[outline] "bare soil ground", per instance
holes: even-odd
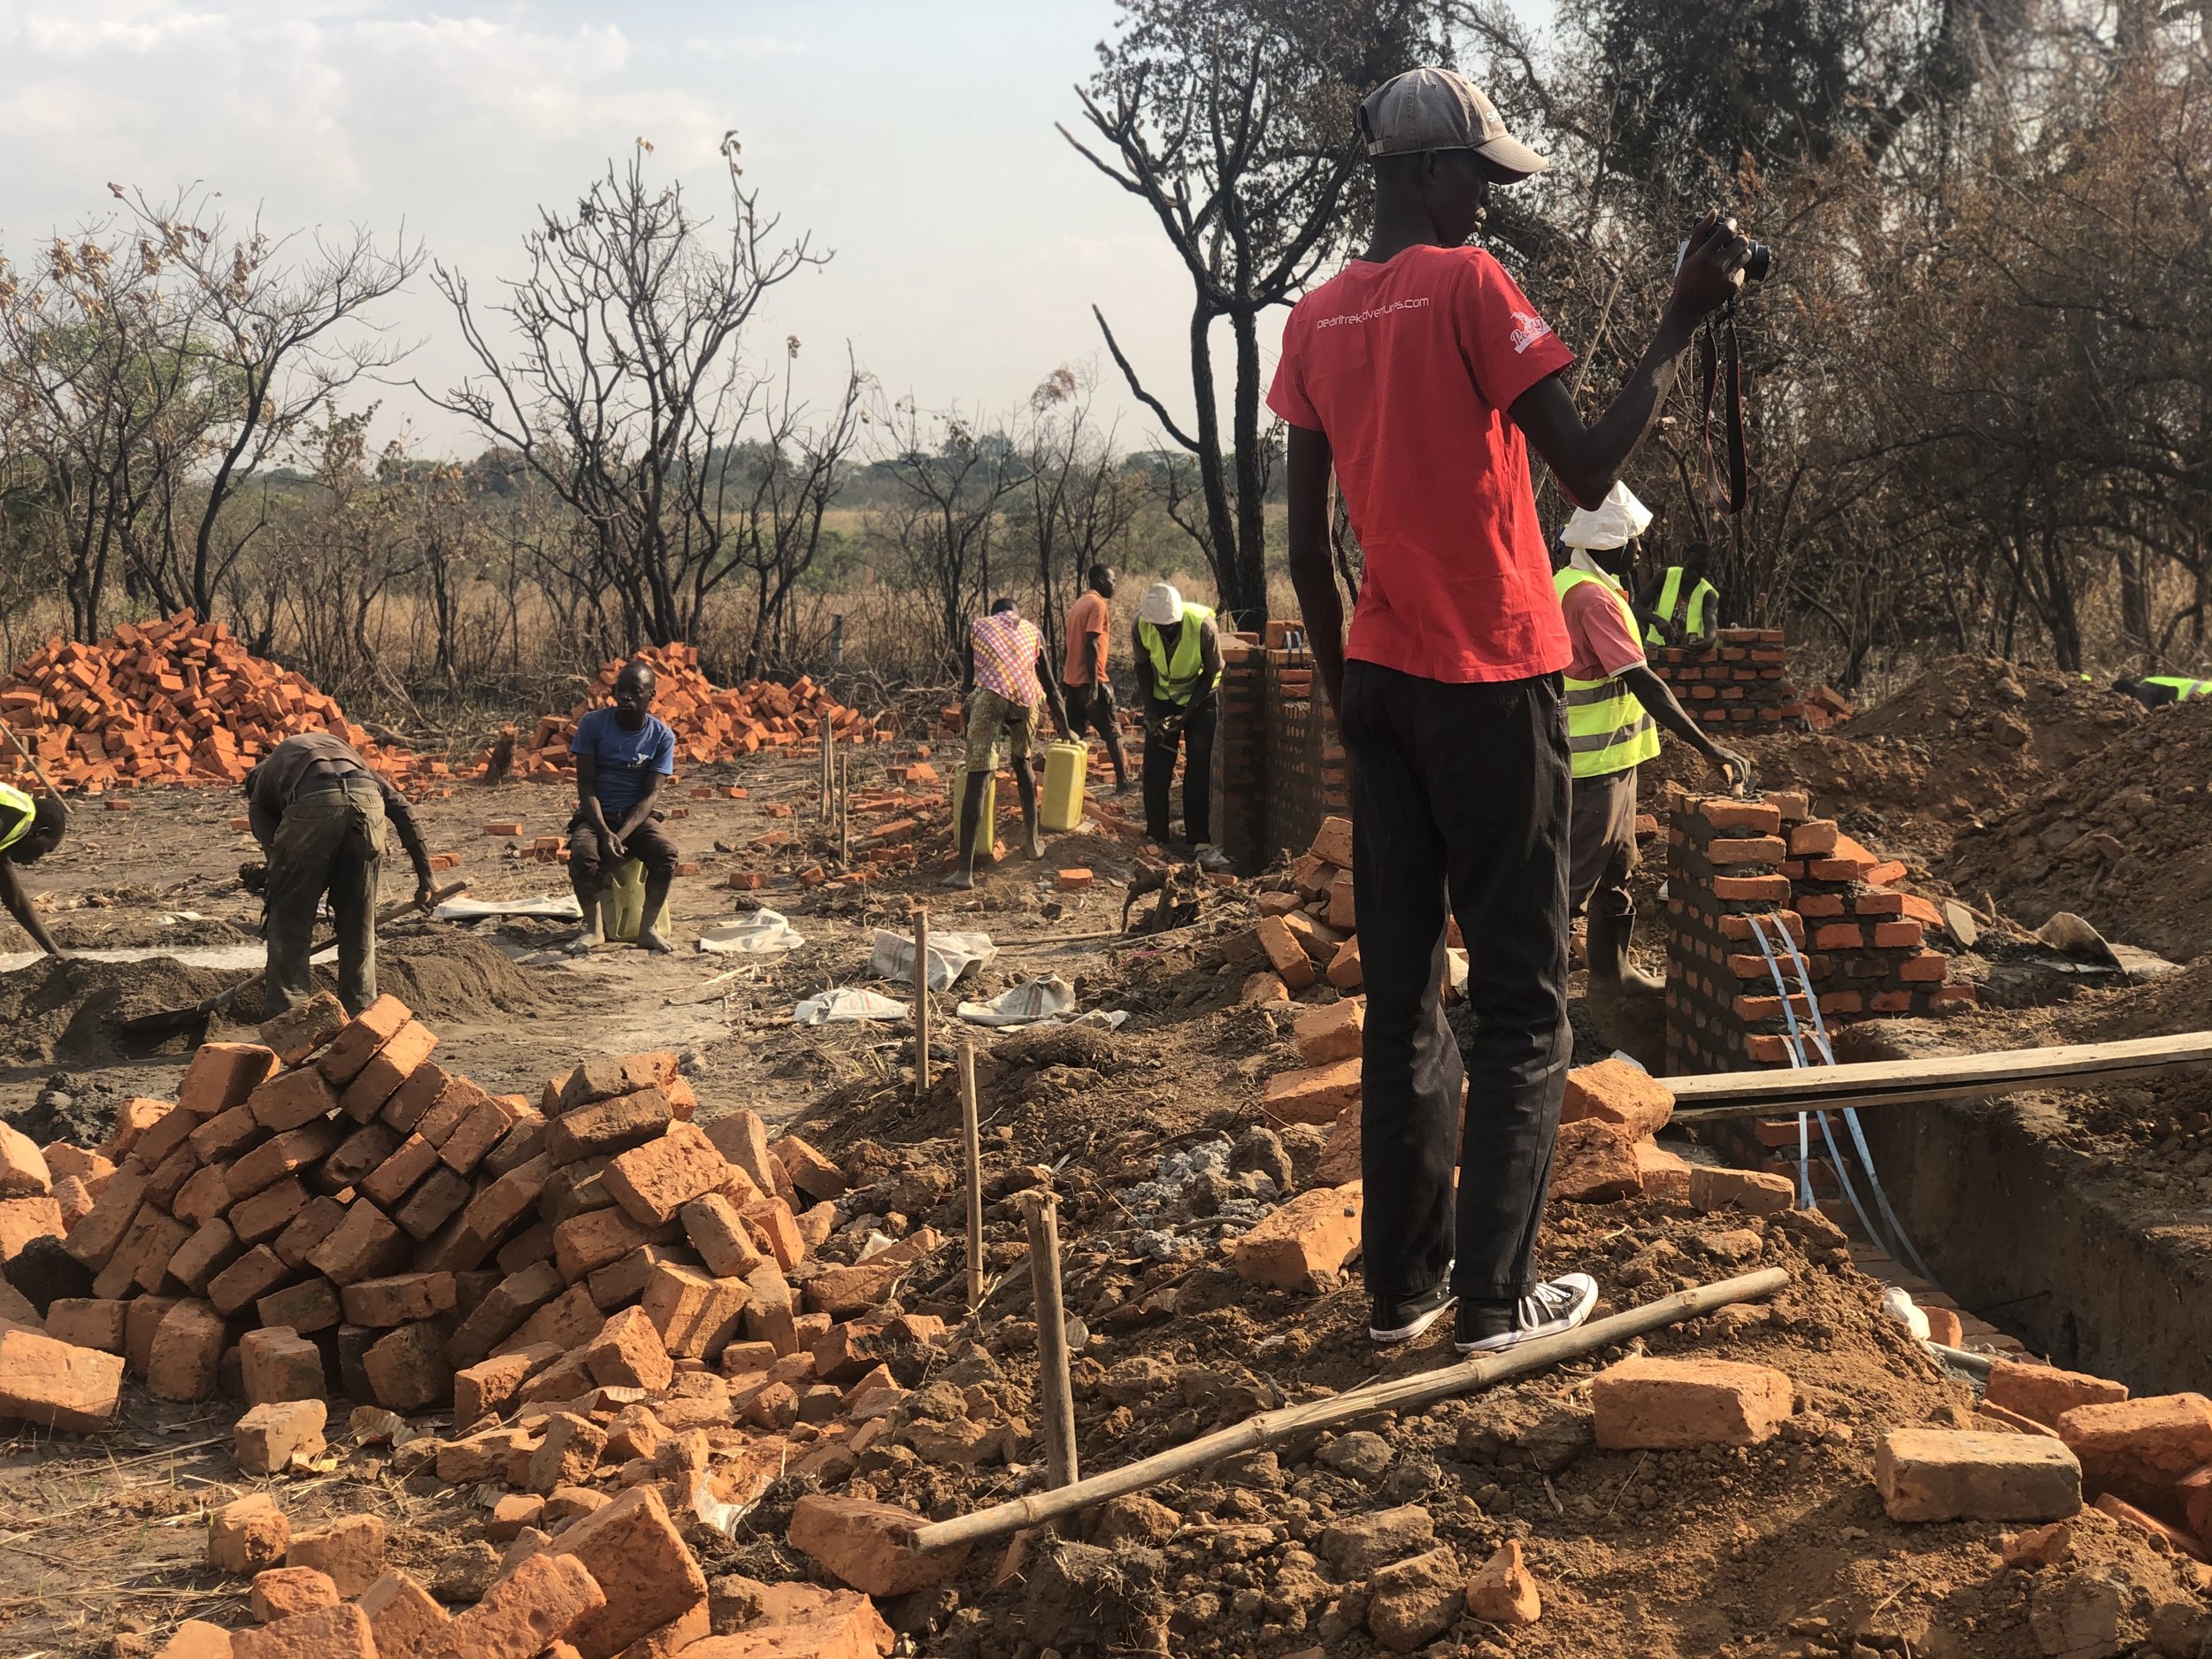
[[[920,1655],[1002,1659],[1132,1652],[1262,1656],[1375,1655],[1366,1571],[1343,1565],[1330,1532],[1410,1504],[1467,1570],[1509,1538],[1523,1540],[1547,1600],[1543,1621],[1517,1632],[1459,1617],[1424,1647],[1436,1655],[2036,1655],[2070,1652],[2068,1632],[2109,1624],[2108,1653],[2196,1654],[2212,1623],[2196,1565],[2094,1510],[2077,1521],[2073,1561],[2041,1571],[2006,1566],[1994,1525],[1898,1525],[1885,1517],[1871,1481],[1874,1440],[1893,1425],[1968,1423],[1973,1396],[1879,1311],[1880,1290],[1820,1217],[1702,1216],[1682,1203],[1555,1205],[1540,1247],[1546,1267],[1594,1272],[1606,1313],[1762,1264],[1791,1271],[1781,1295],[1657,1333],[1644,1348],[1771,1363],[1792,1378],[1799,1408],[1783,1436],[1741,1450],[1630,1454],[1594,1447],[1586,1384],[1620,1349],[1502,1388],[1220,1464],[1084,1518],[1076,1535],[1107,1547],[1098,1560],[1032,1539],[1025,1558],[980,1550],[955,1585],[895,1599],[883,1610]],[[918,1099],[899,1028],[791,1026],[795,1000],[860,978],[874,925],[904,927],[918,897],[938,927],[983,927],[1004,952],[972,995],[1048,971],[1074,981],[1083,1007],[1127,1010],[1124,1029],[979,1033],[989,1295],[968,1325],[956,1251],[905,1302],[956,1327],[919,1383],[950,1379],[1033,1429],[1036,1360],[1023,1233],[1004,1197],[1048,1174],[1062,1200],[1069,1307],[1082,1324],[1076,1417],[1085,1469],[1111,1468],[1263,1408],[1446,1362],[1443,1329],[1403,1350],[1373,1348],[1356,1270],[1320,1294],[1256,1290],[1226,1270],[1220,1246],[1256,1212],[1247,1141],[1265,1078],[1291,1064],[1290,1007],[1240,1004],[1246,966],[1225,949],[1251,918],[1248,892],[1221,893],[1186,932],[1109,945],[1138,848],[1111,833],[1061,839],[1041,866],[1018,862],[955,902],[928,867],[855,897],[802,890],[795,852],[757,899],[787,914],[808,943],[772,966],[693,953],[693,935],[742,902],[715,882],[772,823],[811,833],[812,771],[803,762],[705,771],[749,789],[747,801],[689,799],[672,830],[703,872],[676,887],[674,957],[618,949],[578,964],[547,949],[565,930],[545,923],[405,924],[387,945],[454,1064],[488,1086],[530,1091],[590,1051],[677,1048],[708,1115],[742,1105],[801,1128],[854,1179],[840,1212],[887,1230],[963,1226],[949,1034],[935,1088]],[[117,1429],[88,1441],[25,1432],[0,1449],[0,1624],[14,1655],[138,1654],[185,1616],[243,1623],[238,1592],[202,1565],[209,1509],[257,1486],[279,1489],[296,1522],[373,1509],[393,1525],[392,1558],[455,1599],[486,1566],[488,1499],[404,1468],[388,1446],[341,1437],[329,1471],[274,1482],[241,1477],[227,1445],[236,1402],[180,1409],[132,1386]],[[2021,674],[2028,741],[1945,732],[1943,707],[1855,735],[1763,740],[1763,780],[1801,783],[1869,844],[1907,857],[1934,891],[1959,835],[1997,824],[2093,750],[2108,711]],[[99,814],[37,876],[69,944],[249,941],[257,907],[235,878],[250,842],[228,832],[229,795],[142,793],[127,813]],[[0,1112],[73,1110],[173,1087],[185,1052],[103,1049],[104,1010],[191,999],[235,977],[211,970],[78,964],[0,976]],[[2116,1180],[2166,1173],[2155,1227],[2212,1199],[2212,1090],[2193,1078],[2088,1100],[2072,1110]],[[511,858],[480,826],[503,817],[552,835],[567,818],[567,791],[516,785],[461,789],[423,810],[432,848],[457,851],[478,898],[562,892],[562,869]],[[2211,991],[2200,969],[2155,986],[1945,1024],[1951,1048],[2201,1025]],[[945,1517],[1037,1484],[1034,1443],[973,1466],[894,1453],[864,1461],[847,1488]],[[703,1524],[687,1530],[710,1578],[802,1578],[818,1571],[781,1541],[802,1480],[781,1479],[726,1537]],[[1312,1179],[1318,1132],[1280,1137],[1294,1187]],[[1098,873],[1089,894],[1051,892],[1050,871],[1081,863]],[[1578,1002],[1578,1060],[1597,1056]],[[1978,680],[1969,710],[1999,706]]]

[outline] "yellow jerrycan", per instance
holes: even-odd
[[[978,819],[977,850],[980,856],[990,857],[997,840],[996,823],[996,774],[995,770],[987,774]],[[961,815],[969,773],[964,769],[955,769],[949,772],[949,780],[953,841],[957,850]]]
[[[644,924],[645,887],[643,866],[639,859],[632,856],[619,862],[599,896],[603,935],[610,941],[635,942]]]
[[[1043,795],[1041,815],[1042,828],[1056,833],[1076,830],[1084,816],[1086,775],[1089,754],[1087,743],[1071,741],[1053,743],[1047,747]]]

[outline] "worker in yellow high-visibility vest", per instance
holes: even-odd
[[[1645,626],[1644,637],[1647,647],[1697,648],[1714,642],[1719,628],[1719,602],[1717,591],[1709,578],[1711,551],[1709,542],[1700,540],[1689,543],[1680,564],[1669,565],[1648,580],[1634,602]]]
[[[58,846],[65,835],[67,813],[59,797],[50,795],[34,796],[13,786],[0,782],[0,902],[45,953],[56,956],[63,954],[36,914],[17,872],[19,866],[32,864]]]
[[[1627,879],[1635,866],[1636,767],[1659,754],[1657,726],[1662,726],[1701,753],[1732,787],[1748,780],[1750,769],[1745,757],[1712,741],[1647,664],[1633,609],[1624,585],[1630,544],[1649,523],[1650,514],[1624,486],[1617,483],[1598,510],[1577,510],[1563,534],[1571,558],[1554,576],[1573,654],[1564,681],[1571,779],[1569,893],[1570,916],[1586,913],[1586,948],[1593,1002],[1624,992],[1658,995],[1662,983],[1635,972],[1629,956],[1635,910]]]
[[[2149,675],[2138,678],[2123,676],[2114,681],[2114,688],[2133,696],[2147,708],[2154,709],[2177,703],[2212,698],[2212,680],[2194,679],[2186,676]]]

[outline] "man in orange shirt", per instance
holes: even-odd
[[[1125,757],[1107,669],[1110,620],[1110,602],[1115,591],[1114,572],[1103,565],[1094,565],[1087,573],[1088,588],[1067,611],[1067,641],[1062,680],[1070,737],[1081,741],[1087,727],[1097,731],[1105,744],[1114,770],[1118,795],[1129,791]]]

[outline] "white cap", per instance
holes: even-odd
[[[1650,526],[1653,515],[1624,483],[1617,481],[1597,510],[1577,509],[1562,533],[1561,541],[1569,547],[1598,549],[1618,549],[1640,535]]]
[[[1139,603],[1141,618],[1156,626],[1167,626],[1179,623],[1183,618],[1183,600],[1178,589],[1171,584],[1160,581],[1148,588]]]

